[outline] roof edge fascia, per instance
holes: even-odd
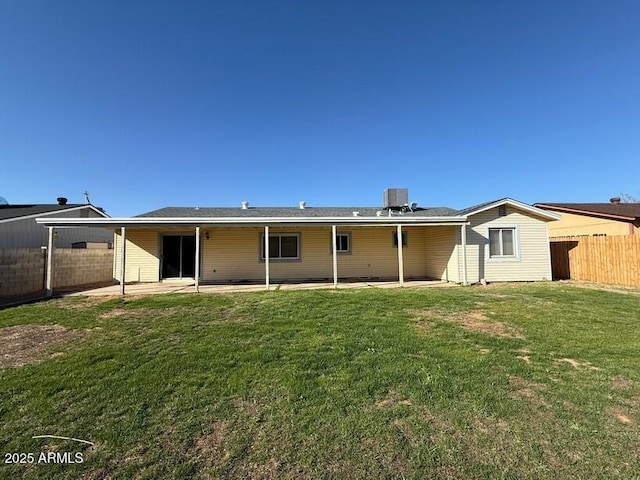
[[[101,226],[118,227],[186,225],[223,225],[234,224],[239,225],[272,224],[339,224],[360,225],[435,224],[462,224],[467,222],[467,216],[415,217],[357,217],[352,217],[196,217],[139,217],[98,219],[58,218],[37,218],[36,223],[48,226]]]

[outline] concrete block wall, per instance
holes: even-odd
[[[23,295],[44,290],[46,255],[46,250],[38,248],[25,249],[7,248],[0,248],[0,297],[5,296],[16,296]]]
[[[62,248],[54,249],[53,266],[53,289],[67,288],[98,283],[108,283],[113,281],[113,249],[80,249]],[[26,295],[44,291],[46,270],[47,254],[45,249],[35,248],[31,249],[23,248],[0,248],[0,297],[10,297]]]
[[[56,289],[84,285],[109,282],[113,280],[113,261],[114,249],[65,249],[54,249],[53,266],[53,288]]]

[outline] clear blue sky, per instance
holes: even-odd
[[[254,206],[294,206],[302,199],[310,206],[378,206],[385,187],[409,187],[410,199],[424,206],[463,207],[506,196],[530,203],[539,201],[574,202],[606,201],[620,192],[640,197],[640,3],[636,0],[377,1],[323,0],[131,1],[0,0],[0,194],[13,203],[52,203],[61,195],[82,204],[84,191],[112,216],[127,216],[166,206],[238,206],[246,199]]]

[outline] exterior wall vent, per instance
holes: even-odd
[[[503,217],[507,215],[507,212],[506,205],[500,205],[498,208],[498,215],[499,217]]]
[[[389,188],[384,190],[383,196],[384,208],[389,209],[398,209],[404,207],[408,205],[408,188]]]

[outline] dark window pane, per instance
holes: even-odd
[[[195,277],[195,236],[182,236],[182,277]]]
[[[345,252],[349,251],[349,236],[347,235],[338,235],[337,238],[337,250],[341,252]]]
[[[272,258],[280,258],[280,237],[275,236],[269,236],[269,257]]]
[[[493,229],[489,231],[490,252],[490,256],[497,256],[501,255],[500,244],[500,230]]]
[[[281,258],[298,258],[298,236],[280,236],[281,246]]]
[[[511,229],[506,229],[502,231],[503,255],[513,256],[515,251],[514,246],[514,231]]]
[[[162,274],[163,278],[179,277],[180,271],[181,240],[180,236],[163,236],[163,243]]]

